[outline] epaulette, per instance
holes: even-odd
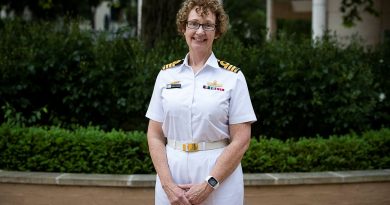
[[[218,64],[220,67],[233,72],[236,73],[238,73],[240,70],[241,69],[233,65],[231,65],[231,64],[224,61],[218,60]]]
[[[177,60],[171,63],[164,65],[161,69],[161,70],[165,70],[181,64],[184,62],[184,59],[180,59],[182,60]]]

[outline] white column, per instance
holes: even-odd
[[[137,37],[139,38],[141,37],[142,21],[142,7],[143,1],[141,0],[136,1],[138,2],[137,5]]]
[[[110,17],[111,15],[110,5],[108,1],[102,1],[98,6],[96,9],[94,21],[95,21],[95,30],[104,30],[105,28],[104,24],[105,20],[106,17]]]
[[[273,27],[272,23],[273,19],[273,8],[272,4],[273,4],[272,0],[267,0],[266,9],[266,24],[267,32],[266,39],[269,40],[270,40],[272,35],[273,30],[272,26]]]
[[[313,0],[312,7],[312,39],[315,40],[318,38],[322,38],[327,28],[326,27],[326,0]]]

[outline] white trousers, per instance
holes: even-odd
[[[169,167],[173,178],[176,184],[193,184],[202,183],[209,174],[214,166],[217,159],[225,148],[204,151],[190,152],[186,152],[174,149],[168,146],[166,148]],[[224,180],[217,189],[213,191],[205,201],[201,205],[243,205],[244,192],[243,177],[242,169],[240,164],[229,177]],[[159,177],[157,175],[155,190],[155,205],[170,205],[169,201],[166,194],[162,188]]]

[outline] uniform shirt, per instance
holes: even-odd
[[[246,122],[253,122],[257,120],[253,109],[244,75],[240,70],[236,73],[220,67],[214,54],[212,53],[201,70],[196,75],[188,64],[188,53],[186,56],[183,63],[164,70],[160,71],[156,79],[154,89],[146,116],[149,119],[162,123],[162,129],[165,137],[174,140],[186,142],[211,142],[229,138],[229,124],[236,124]]]

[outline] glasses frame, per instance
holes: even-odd
[[[198,30],[201,26],[203,30],[206,31],[215,31],[216,29],[217,24],[211,24],[209,23],[201,24],[195,21],[186,21],[186,24],[187,28],[195,30]],[[206,24],[207,25],[211,25],[213,26],[212,29],[205,29]],[[191,27],[190,28],[189,23],[192,23],[198,25],[195,27]]]

